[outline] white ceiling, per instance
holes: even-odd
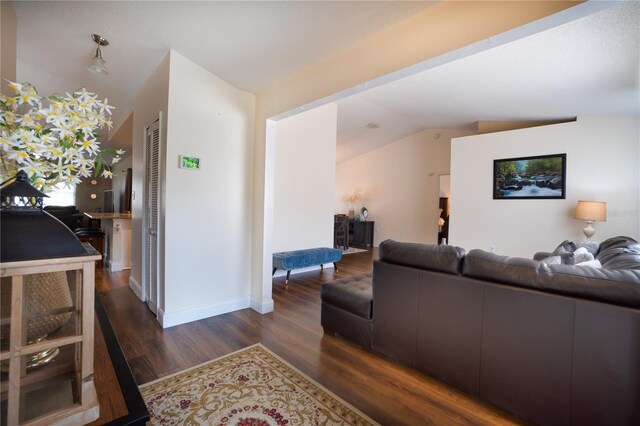
[[[17,79],[34,83],[41,94],[68,91],[85,86],[115,104],[114,119],[116,129],[129,115],[132,98],[171,47],[237,87],[255,93],[290,74],[313,64],[433,4],[429,2],[335,2],[331,1],[267,2],[115,2],[13,1],[18,23]],[[338,101],[338,137],[340,161],[426,128],[469,128],[477,120],[529,120],[565,118],[581,115],[639,115],[640,91],[638,78],[640,3],[631,1],[528,37],[505,44]],[[99,33],[112,43],[102,51],[110,74],[105,76],[91,74],[85,69],[95,50],[90,33]],[[370,122],[379,125],[375,130],[367,127]]]
[[[640,49],[640,3],[634,1],[620,4],[605,10],[545,31],[505,44],[338,101],[338,126],[339,162],[424,129],[470,129],[477,120],[540,120],[561,119],[584,115],[640,115],[639,53]],[[375,130],[367,127],[371,122],[380,125]]]
[[[48,1],[13,1],[18,23],[17,62],[17,80],[34,83],[41,95],[72,90],[85,86],[116,105],[113,120],[117,128],[128,116],[133,96],[171,48],[239,88],[254,93],[287,76],[344,49],[354,43],[430,6],[434,2],[333,2],[311,1],[278,2],[212,1],[196,2],[178,1],[172,2]],[[110,74],[106,76],[90,74],[85,68],[95,52],[95,45],[89,35],[96,33],[108,39],[111,44],[101,50]]]

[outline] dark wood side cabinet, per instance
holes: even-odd
[[[367,248],[373,247],[374,237],[374,221],[361,221],[349,220],[349,245],[363,246]]]

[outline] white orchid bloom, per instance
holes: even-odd
[[[73,93],[78,97],[78,98],[85,102],[89,99],[94,98],[95,94],[91,92],[88,92],[84,86],[83,88]]]
[[[18,107],[18,103],[16,98],[14,97],[5,97],[1,102],[2,102],[8,107],[14,110]]]
[[[8,86],[16,92],[18,93],[22,91],[23,87],[23,84],[21,84],[14,82],[8,81]]]
[[[54,132],[58,133],[58,139],[61,140],[67,137],[73,137],[74,133],[72,129],[65,123],[64,122],[60,122],[57,127],[50,129]]]
[[[112,129],[113,125],[112,121],[110,120],[100,120],[100,123],[99,123],[101,127],[106,125],[109,129]]]
[[[84,150],[90,154],[97,154],[98,146],[98,142],[94,139],[87,139],[83,141],[82,140],[81,147],[79,150],[80,152]]]
[[[28,160],[29,156],[27,152],[25,151],[11,151],[8,155],[7,159],[12,160],[13,160],[19,164],[23,164]]]
[[[113,177],[113,173],[109,170],[105,169],[104,171],[103,169],[102,176],[105,178],[111,178]]]
[[[17,94],[11,97],[0,95],[0,146],[5,164],[4,170],[14,171],[22,168],[35,182],[35,186],[46,192],[50,190],[58,183],[79,183],[81,177],[90,177],[100,156],[100,145],[95,136],[97,130],[104,126],[111,127],[112,123],[108,118],[113,107],[108,105],[108,99],[102,100],[84,88],[64,96],[40,97],[34,87],[29,84],[9,83]],[[106,163],[103,177],[113,177]],[[123,151],[119,151],[119,155],[112,158],[111,164],[117,164]]]
[[[108,98],[105,98],[104,102],[99,104],[99,107],[100,113],[105,114],[112,115],[112,114],[111,110],[116,108],[108,104]]]
[[[24,144],[28,143],[29,142],[37,142],[38,140],[34,130],[24,128],[26,129],[21,129],[20,133],[19,134],[19,140]]]
[[[57,138],[51,134],[45,134],[40,137],[40,143],[43,145],[49,145],[53,144],[57,142]]]
[[[38,167],[32,163],[20,169],[26,172],[29,177],[35,176],[39,176],[38,175],[40,171]]]
[[[39,107],[41,104],[41,98],[37,94],[37,93],[33,87],[29,85],[21,85],[21,87],[18,94],[19,94],[17,101],[19,106],[26,103],[32,106],[38,105]]]
[[[4,133],[0,138],[0,149],[3,151],[9,151],[11,150],[13,146],[13,142],[8,138],[4,136]]]

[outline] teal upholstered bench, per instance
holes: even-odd
[[[337,263],[342,259],[342,250],[331,248],[322,247],[317,248],[275,253],[273,255],[273,271],[272,276],[279,269],[287,270],[285,284],[287,286],[291,270],[318,265],[322,268],[324,263],[333,263],[337,271]]]

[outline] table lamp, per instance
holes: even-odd
[[[575,218],[585,220],[587,224],[583,231],[588,240],[594,235],[595,231],[593,225],[594,221],[606,221],[606,202],[590,201],[578,201],[575,213]]]

